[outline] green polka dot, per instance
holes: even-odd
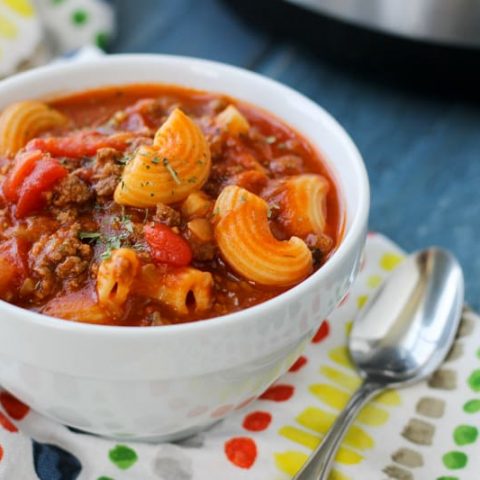
[[[480,370],[475,370],[470,376],[468,380],[468,383],[472,390],[476,392],[480,392]]]
[[[466,413],[470,413],[471,414],[476,413],[480,411],[480,400],[475,399],[469,401],[464,404],[463,409]]]
[[[125,470],[131,467],[137,461],[138,457],[135,451],[127,446],[123,445],[116,445],[113,449],[109,451],[109,457],[112,462],[120,469]]]
[[[100,478],[99,476],[97,480],[114,480],[113,478],[104,476],[101,476]]]
[[[452,451],[445,454],[442,459],[444,464],[446,468],[453,470],[458,469],[462,469],[466,466],[468,461],[468,457],[462,452],[456,451]]]
[[[478,349],[476,353],[477,357],[480,358],[480,349]]]
[[[95,44],[104,51],[106,49],[108,45],[109,37],[108,33],[104,32],[98,32],[95,36]]]
[[[385,270],[390,271],[394,270],[403,259],[403,257],[402,256],[395,253],[385,253],[380,260],[380,266]]]
[[[478,430],[476,427],[465,425],[461,425],[456,428],[454,432],[454,440],[456,444],[460,446],[469,444],[473,443],[477,440],[478,436]]]
[[[72,14],[72,22],[77,25],[81,25],[85,24],[88,20],[88,14],[85,10],[79,9],[75,10]]]
[[[65,0],[50,0],[52,4],[57,5],[64,3]]]
[[[445,476],[441,476],[443,477],[438,477],[437,480],[459,480],[459,478],[457,477]]]

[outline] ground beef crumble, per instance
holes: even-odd
[[[113,194],[118,183],[119,183],[123,168],[119,162],[122,158],[123,154],[112,148],[103,148],[98,151],[93,167],[93,173],[91,178],[93,183],[93,187],[98,197],[111,197]]]
[[[64,178],[54,187],[52,197],[52,204],[58,207],[62,207],[74,204],[79,205],[87,202],[92,198],[93,194],[86,182],[73,173],[71,173]]]
[[[168,226],[179,226],[181,222],[181,216],[179,212],[169,206],[162,203],[158,203],[156,209],[155,220]]]
[[[77,223],[67,227],[62,227],[52,235],[43,235],[33,246],[30,252],[29,259],[30,267],[38,284],[34,294],[39,299],[43,299],[49,296],[54,290],[58,279],[63,280],[67,290],[74,290],[82,284],[83,276],[87,274],[89,264],[92,257],[92,248],[87,244],[82,243],[78,238],[81,226]]]

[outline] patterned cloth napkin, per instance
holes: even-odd
[[[174,444],[148,444],[116,442],[69,429],[53,422],[32,411],[5,391],[0,393],[0,479],[13,480],[188,480],[289,480],[312,451],[360,381],[348,359],[346,347],[347,334],[355,315],[403,257],[397,246],[383,236],[374,234],[368,238],[363,268],[349,295],[329,318],[324,321],[302,356],[290,370],[249,407],[232,415],[206,432]],[[466,309],[456,342],[445,364],[426,382],[407,389],[385,393],[365,408],[348,434],[338,455],[333,480],[479,480],[480,464],[478,431],[480,416],[480,318]]]
[[[105,47],[114,30],[114,17],[112,7],[101,0],[0,0],[0,77],[11,74],[18,70],[42,64],[57,56],[71,52],[86,45],[92,44],[101,48]]]

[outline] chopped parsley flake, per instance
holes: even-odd
[[[163,162],[162,160],[164,166],[173,179],[178,185],[181,184],[181,181],[176,171],[170,163],[168,159],[167,158],[163,158]]]
[[[158,164],[160,163],[160,159],[157,157],[153,157],[151,160],[152,163],[154,164]]]
[[[123,241],[126,237],[122,234],[118,235],[113,235],[105,240],[105,249],[103,253],[101,254],[101,258],[104,260],[111,258],[112,252],[117,249],[121,248],[122,244],[122,239]]]
[[[97,232],[80,232],[79,235],[78,234],[80,240],[97,240],[101,237],[101,233]]]

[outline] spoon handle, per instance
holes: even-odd
[[[292,480],[327,480],[335,457],[338,449],[345,434],[351,424],[363,406],[373,397],[377,395],[385,387],[367,380],[363,382],[359,389],[354,393],[346,407],[338,417],[333,425],[313,454],[307,461],[303,467]]]

